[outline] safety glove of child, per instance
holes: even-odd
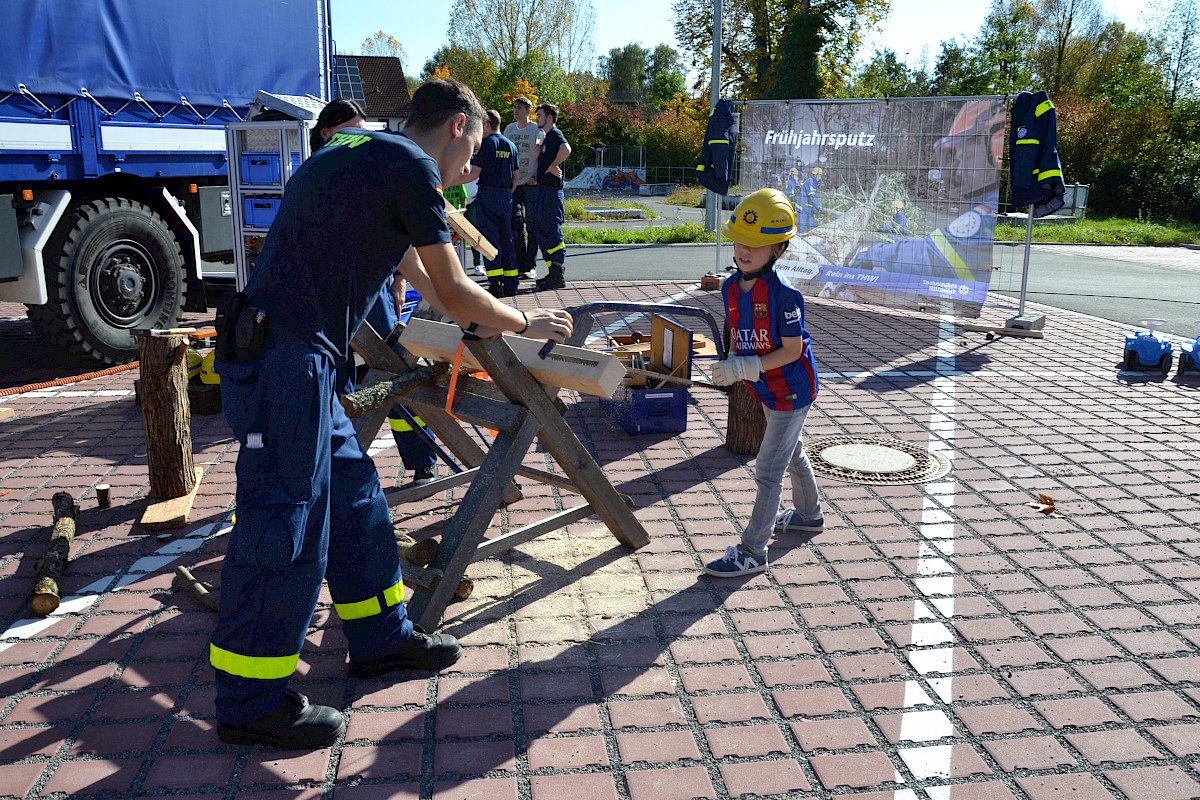
[[[719,361],[712,367],[711,374],[714,383],[721,386],[729,386],[740,380],[746,380],[753,381],[758,379],[762,372],[761,357],[754,355],[749,356],[732,356],[723,361]]]

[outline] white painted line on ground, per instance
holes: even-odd
[[[47,617],[24,618],[15,622],[0,635],[0,653],[21,641],[34,637],[63,619],[83,612],[100,599],[104,593],[120,590],[149,574],[156,572],[186,554],[197,550],[209,540],[229,532],[233,529],[222,521],[214,523],[187,536],[172,540],[152,554],[138,559],[125,569],[96,580],[72,594],[61,599],[59,607]]]
[[[925,485],[920,526],[921,540],[918,544],[917,587],[925,595],[947,595],[937,607],[946,618],[953,618],[953,576],[953,568],[942,556],[953,556],[955,489],[953,479]],[[953,463],[956,426],[956,378],[970,373],[957,371],[955,361],[956,343],[952,308],[944,304],[940,318],[936,370],[930,374],[933,392],[930,400],[928,447]],[[915,600],[911,642],[905,653],[910,663],[920,674],[952,672],[955,632],[943,622],[917,623],[918,611],[928,610],[922,601]],[[955,735],[954,725],[942,710],[906,711],[901,715],[899,741],[935,742]],[[951,752],[949,748],[922,748],[909,750],[905,762],[917,778],[951,774]],[[909,689],[906,685],[906,708]],[[951,647],[929,647],[947,644]]]

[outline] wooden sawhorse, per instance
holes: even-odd
[[[566,422],[556,403],[557,389],[545,387],[533,377],[504,339],[469,339],[465,345],[488,374],[490,382],[460,376],[452,408],[457,418],[498,432],[487,452],[446,411],[448,376],[433,385],[421,386],[397,398],[404,406],[420,414],[429,429],[463,462],[466,470],[418,487],[410,487],[387,493],[389,506],[420,499],[459,485],[470,484],[454,515],[446,522],[438,557],[424,569],[405,563],[406,600],[409,616],[426,630],[436,630],[468,565],[595,514],[600,518],[620,543],[637,550],[650,542],[648,534],[632,512],[632,500],[618,493]],[[520,498],[513,479],[519,475],[580,494],[588,501],[488,541],[485,534],[501,505]],[[375,371],[403,376],[412,369],[365,324],[354,337],[353,348]],[[536,438],[561,468],[566,477],[522,466],[522,462]],[[387,413],[387,406],[367,413],[358,426],[359,441],[366,447],[373,440]]]

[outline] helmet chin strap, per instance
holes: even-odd
[[[736,260],[733,267],[738,271],[739,279],[749,282],[769,274],[773,269],[774,265],[780,256],[774,254],[760,270],[754,273],[746,273],[737,266]]]

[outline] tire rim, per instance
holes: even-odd
[[[115,327],[130,328],[145,318],[147,309],[151,307],[160,290],[160,286],[154,260],[147,249],[140,243],[127,239],[110,242],[97,257],[91,273],[89,290],[97,313],[107,322]]]

